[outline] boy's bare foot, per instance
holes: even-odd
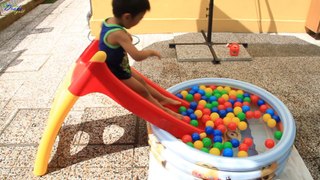
[[[183,116],[182,115],[175,112],[167,108],[164,109],[164,110],[173,116],[181,120],[183,119]]]
[[[169,98],[165,97],[164,99],[160,101],[160,104],[163,105],[169,104],[174,105],[180,105],[181,103],[182,102]]]

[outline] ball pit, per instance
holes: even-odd
[[[166,164],[165,168],[175,174],[179,174],[179,177],[189,179],[186,177],[212,178],[251,179],[274,175],[278,176],[283,170],[288,157],[291,151],[295,135],[295,125],[291,114],[284,104],[278,99],[270,93],[254,85],[240,81],[230,79],[214,78],[205,78],[187,81],[176,85],[167,90],[172,93],[179,94],[183,91],[182,99],[188,96],[192,89],[193,97],[192,106],[185,109],[199,110],[196,115],[191,113],[195,121],[198,121],[197,127],[202,128],[205,132],[203,136],[193,134],[188,137],[189,142],[185,145],[185,140],[180,140],[174,137],[170,134],[156,127],[151,125],[151,129],[158,145],[164,146],[161,151],[156,150],[155,154],[165,160]],[[241,134],[241,131],[252,131],[259,126],[263,128],[258,131],[262,134],[254,134],[254,137],[243,136],[243,138],[233,138],[234,133],[230,133],[230,131],[236,131]],[[204,115],[208,115],[205,119],[201,119]],[[269,132],[265,128],[274,129]],[[211,103],[211,108],[207,105]],[[254,103],[257,107],[252,107]],[[197,142],[196,147],[193,142]],[[271,115],[267,117],[266,113]],[[232,121],[232,125],[228,126]],[[195,102],[198,102],[197,107]]]

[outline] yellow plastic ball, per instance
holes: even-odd
[[[242,131],[247,129],[247,123],[243,121],[241,122],[239,122],[238,125],[239,130],[241,130]]]
[[[199,120],[201,118],[203,114],[201,110],[198,110],[194,111],[194,113],[197,117]]]
[[[225,86],[224,89],[225,90],[229,93],[231,91],[231,87],[227,86]]]
[[[234,110],[234,114],[236,115],[241,112],[242,112],[242,108],[240,107],[235,107]]]
[[[269,119],[267,122],[268,127],[273,128],[276,126],[277,122],[273,119]]]
[[[201,85],[200,84],[199,89],[205,90],[206,88],[206,86],[205,85]]]
[[[214,122],[212,120],[208,120],[205,125],[208,126],[214,127]]]
[[[229,93],[229,97],[231,95],[236,96],[237,94],[235,90],[230,90]]]
[[[240,121],[241,120],[237,117],[233,117],[235,118],[231,118],[231,122],[233,122],[237,124],[238,125]]]
[[[207,93],[208,93],[212,94],[213,90],[210,88],[206,88],[203,90]]]
[[[188,96],[188,91],[184,90],[180,92],[182,93],[180,94],[184,97],[182,98],[186,98],[187,94]]]
[[[199,149],[203,148],[203,142],[200,140],[198,140],[194,142],[194,148],[201,150]]]
[[[248,153],[245,151],[239,151],[238,153],[238,157],[248,157]]]
[[[226,115],[226,117],[230,117],[231,118],[235,117],[234,113],[230,112]]]
[[[221,116],[217,113],[215,112],[213,113],[211,113],[210,117],[213,122],[218,118]]]
[[[197,103],[203,105],[204,106],[208,103],[204,100],[201,100]]]
[[[211,148],[209,152],[211,154],[215,155],[220,156],[220,150],[217,148]]]
[[[236,94],[240,94],[243,95],[244,93],[244,91],[242,90],[238,90],[237,89]]]
[[[221,92],[224,88],[222,86],[218,86],[216,89]]]
[[[203,133],[200,133],[200,138],[202,139],[208,136],[207,135],[204,131]]]
[[[264,114],[263,117],[262,117],[265,122],[267,122],[270,118],[271,120],[271,115],[269,114]]]
[[[230,117],[226,117],[222,119],[224,120],[223,121],[224,125],[226,125],[226,126],[231,122],[231,118]]]
[[[225,99],[227,102],[229,99],[229,95],[225,94],[224,93],[221,97]]]

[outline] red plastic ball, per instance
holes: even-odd
[[[227,130],[225,126],[225,125],[222,124],[217,127],[217,129],[221,131],[223,133],[225,133]]]
[[[262,113],[265,113],[268,108],[268,106],[264,104],[260,106],[259,109]]]
[[[242,103],[240,102],[235,102],[234,105],[234,107],[242,107]]]
[[[197,109],[198,110],[204,111],[202,110],[206,107],[204,105],[200,104],[198,104]]]
[[[251,95],[250,97],[251,101],[253,104],[257,104],[257,103],[259,99],[259,97],[255,95]]]
[[[218,105],[218,110],[225,110],[227,108],[223,105]]]
[[[218,102],[219,104],[223,104],[227,101],[223,98],[221,97],[219,99],[218,97]]]
[[[204,125],[208,120],[212,120],[211,119],[210,115],[205,114],[205,115],[202,116],[201,120]]]
[[[191,142],[192,142],[192,137],[191,136],[187,134],[188,135],[184,135],[181,139],[184,143]]]
[[[246,151],[247,152],[249,148],[247,144],[246,144],[243,143],[239,145],[238,150],[241,151]]]
[[[211,114],[211,110],[208,108],[204,108],[202,111],[203,115],[210,115]]]
[[[191,120],[189,116],[183,116],[183,119],[182,120],[187,123],[189,124]]]
[[[237,100],[237,99],[236,95],[229,95],[229,99]]]
[[[215,85],[211,85],[208,87],[212,89],[212,90],[216,89],[216,86]]]
[[[224,105],[226,108],[232,108],[232,103],[230,102],[225,102]]]
[[[273,148],[275,144],[275,142],[271,139],[266,139],[265,142],[265,146],[270,149],[271,148]]]
[[[238,125],[234,122],[230,122],[227,126],[229,130],[234,131],[236,130],[237,126]]]
[[[248,145],[248,147],[249,147],[253,145],[253,141],[252,138],[244,138],[243,143]]]
[[[250,103],[248,102],[243,102],[242,105],[244,106],[247,105],[245,106],[250,106]]]
[[[253,118],[254,113],[252,112],[254,111],[248,111],[244,114],[246,114],[246,118],[249,119]]]
[[[255,118],[257,119],[261,117],[261,112],[258,110],[254,111],[254,115],[253,113],[254,118]]]
[[[200,101],[202,97],[200,93],[195,93],[193,97],[195,101]]]
[[[217,118],[216,120],[215,118],[214,125],[215,123],[215,128],[216,128],[220,125],[224,125],[223,120],[222,118]]]

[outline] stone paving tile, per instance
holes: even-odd
[[[146,146],[143,146],[134,148],[134,158],[133,163],[134,161],[134,167],[144,167],[148,166],[149,162],[149,155],[148,157],[150,148],[147,144]]]
[[[205,40],[202,34],[203,33],[173,33],[174,37],[174,43],[201,43],[205,42]]]
[[[18,156],[20,155],[21,151],[19,148],[20,147],[10,146],[0,146],[1,153],[0,156],[0,169],[5,168],[10,168],[14,166],[17,162]]]
[[[5,72],[19,72],[32,71],[36,71],[40,69],[47,60],[49,56],[48,54],[44,54],[42,55],[39,54],[35,55],[24,55],[20,56],[9,65]]]
[[[139,180],[147,180],[148,178],[148,165],[147,167],[137,168],[133,168],[133,177],[137,177],[138,179]]]
[[[177,60],[181,62],[186,61],[212,61],[212,55],[208,46],[204,45],[178,45],[176,46]]]

